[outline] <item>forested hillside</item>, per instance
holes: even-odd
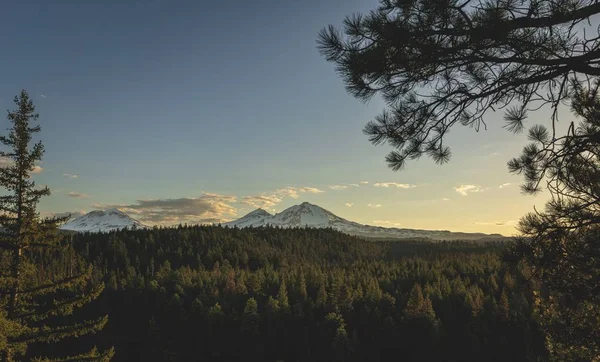
[[[65,253],[43,256],[39,273],[74,273],[88,261],[93,263],[95,281],[103,280],[107,287],[102,296],[84,311],[88,314],[109,313],[109,323],[103,331],[87,338],[99,347],[115,346],[115,361],[399,361],[529,361],[544,356],[543,339],[532,317],[532,287],[527,281],[527,271],[509,268],[502,260],[504,244],[396,242],[386,241],[369,242],[328,229],[286,229],[264,228],[239,230],[221,227],[180,227],[162,229],[113,232],[108,234],[67,234],[64,241],[70,245]],[[33,350],[51,348],[39,344]],[[52,345],[59,350],[65,345]]]

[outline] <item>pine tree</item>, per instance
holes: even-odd
[[[554,107],[553,122],[558,120],[558,107],[572,91],[570,77],[590,80],[600,75],[599,58],[600,30],[594,27],[586,29],[583,23],[600,12],[600,7],[596,0],[528,0],[512,1],[504,0],[475,2],[458,0],[435,1],[427,0],[381,0],[378,8],[370,13],[346,17],[343,32],[331,26],[321,31],[318,42],[319,49],[329,62],[334,63],[350,94],[365,102],[379,93],[390,107],[365,127],[364,131],[376,145],[388,141],[394,149],[386,159],[393,170],[400,170],[407,160],[417,159],[421,155],[429,155],[438,163],[449,161],[451,154],[445,139],[449,130],[455,126],[487,127],[484,117],[491,111],[506,108],[506,129],[516,132],[523,130],[528,111],[539,109],[541,104]],[[548,140],[553,145],[561,145],[561,137]]]
[[[258,313],[258,305],[257,301],[253,298],[249,298],[246,303],[244,310],[241,328],[244,335],[258,335],[259,329],[260,317]]]
[[[0,332],[0,354],[2,361],[12,361],[24,355],[29,345],[38,342],[55,343],[63,339],[94,333],[102,329],[107,322],[107,316],[98,319],[63,325],[59,323],[62,317],[72,315],[74,310],[82,307],[100,295],[104,285],[93,285],[90,281],[92,269],[79,270],[77,274],[71,269],[60,274],[43,277],[37,271],[42,256],[52,252],[57,253],[65,247],[56,227],[67,218],[56,218],[42,219],[35,208],[42,197],[50,195],[48,187],[37,188],[31,177],[43,155],[45,149],[40,141],[31,146],[33,135],[40,131],[40,126],[32,123],[39,118],[27,92],[23,91],[14,99],[17,109],[9,112],[7,117],[11,124],[7,136],[0,136],[0,141],[7,149],[0,152],[0,157],[7,161],[8,165],[0,168],[0,185],[7,191],[0,199]],[[101,353],[94,349],[87,354],[76,356],[74,360],[107,361],[114,355],[112,349]],[[39,357],[37,361],[51,361]],[[58,362],[66,359],[52,359]]]
[[[285,280],[282,280],[278,293],[277,298],[278,303],[280,307],[283,311],[289,311],[290,306],[288,296]]]
[[[404,310],[404,314],[406,318],[413,319],[424,319],[433,322],[436,318],[435,312],[433,309],[431,300],[428,298],[423,296],[422,289],[419,284],[415,284],[411,291],[407,304]]]
[[[323,327],[327,339],[331,340],[331,346],[333,350],[333,360],[338,361],[345,361],[350,351],[350,340],[349,340],[345,322],[342,316],[337,313],[329,313],[325,319]]]
[[[304,300],[308,297],[306,282],[305,276],[303,271],[301,271],[299,281],[299,287],[298,285],[299,294],[302,300]]]
[[[535,211],[521,219],[518,230],[526,237],[514,247],[513,262],[525,261],[554,296],[564,296],[560,310],[572,309],[573,316],[564,315],[556,318],[557,324],[569,324],[573,333],[554,332],[554,338],[559,339],[572,334],[577,336],[565,342],[566,349],[584,347],[596,358],[600,358],[600,344],[593,332],[599,329],[579,325],[580,320],[590,320],[593,325],[600,314],[600,308],[587,308],[597,305],[600,251],[597,235],[600,231],[600,95],[600,30],[589,20],[600,14],[600,4],[595,0],[507,0],[479,1],[381,0],[381,5],[369,14],[347,17],[343,33],[332,27],[322,30],[319,40],[320,51],[332,63],[345,81],[348,92],[364,102],[377,94],[383,96],[388,108],[365,127],[364,132],[374,144],[389,143],[393,148],[386,159],[392,170],[401,170],[406,162],[427,154],[438,163],[450,161],[451,153],[446,140],[450,129],[463,126],[479,129],[487,126],[485,117],[498,109],[505,109],[505,128],[515,133],[525,130],[528,113],[547,106],[552,112],[548,127],[538,124],[529,126],[528,136],[531,141],[518,156],[508,162],[509,172],[524,176],[523,193],[534,194],[546,188],[552,196],[544,212]],[[562,104],[570,104],[575,117],[561,130],[557,125]],[[587,318],[573,318],[581,313]]]
[[[321,307],[325,307],[327,303],[328,297],[324,282],[319,287],[316,298],[316,304]]]

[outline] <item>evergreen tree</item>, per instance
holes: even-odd
[[[326,304],[328,299],[328,295],[324,283],[321,283],[319,287],[316,298],[316,302],[318,306],[324,307]]]
[[[600,81],[596,81],[589,89],[574,85],[575,91],[572,95],[572,109],[581,122],[577,128],[572,122],[569,134],[561,140],[561,148],[552,148],[550,132],[541,127],[530,137],[534,142],[525,149],[522,157],[513,160],[509,166],[524,173],[532,186],[527,188],[535,189],[539,173],[546,173],[548,177],[547,185],[553,196],[543,212],[530,213],[521,219],[518,227],[524,237],[513,246],[510,257],[512,261],[523,261],[531,270],[531,275],[541,281],[544,288],[538,295],[543,325],[548,334],[549,348],[558,360],[571,359],[571,360],[600,358],[600,332],[596,326],[600,321],[600,124]]]
[[[600,316],[598,294],[600,249],[597,236],[600,228],[600,80],[600,30],[588,20],[600,13],[600,4],[595,0],[511,0],[479,1],[382,0],[378,9],[366,15],[357,15],[346,19],[343,34],[333,27],[321,31],[318,45],[325,58],[336,65],[350,93],[361,100],[367,100],[377,94],[382,95],[389,107],[363,130],[374,144],[388,142],[393,148],[386,161],[393,170],[400,170],[408,160],[428,155],[440,164],[449,161],[452,152],[445,141],[450,128],[460,125],[479,129],[487,126],[484,116],[497,109],[505,109],[505,128],[516,133],[523,132],[529,112],[549,106],[552,111],[549,128],[538,124],[529,127],[528,136],[532,143],[526,146],[520,156],[508,161],[509,172],[524,176],[523,193],[535,194],[545,188],[550,191],[551,199],[544,212],[531,213],[521,220],[519,229],[525,237],[513,248],[512,261],[526,263],[533,271],[532,276],[543,286],[538,301],[557,313],[539,313],[555,321],[543,324],[553,345],[548,348],[561,359],[580,358],[581,354],[565,358],[563,352],[574,350],[589,354],[586,358],[600,358],[600,348],[594,324]],[[563,132],[557,126],[560,104],[570,104],[573,112],[579,119],[570,121]],[[499,301],[507,319],[509,306],[505,292]],[[550,303],[550,295],[557,297]]]
[[[337,313],[329,313],[326,317],[324,323],[324,331],[326,334],[326,338],[331,341],[331,345],[333,352],[333,361],[343,361],[347,360],[351,350],[350,340],[349,340],[345,322],[342,316]]]
[[[355,15],[345,19],[343,33],[331,26],[320,33],[318,42],[321,53],[336,66],[346,85],[348,92],[364,101],[380,93],[389,105],[388,109],[366,126],[365,132],[375,144],[387,141],[395,148],[387,157],[388,164],[395,170],[402,168],[406,161],[427,154],[440,164],[450,160],[450,150],[443,140],[452,126],[486,127],[484,116],[491,111],[509,106],[506,114],[507,128],[512,131],[522,131],[529,110],[548,104],[554,108],[553,121],[557,121],[557,108],[572,91],[569,77],[592,78],[600,75],[599,59],[600,29],[585,26],[583,22],[600,12],[600,5],[594,0],[501,0],[480,2],[457,0],[434,1],[426,0],[381,0],[380,7],[366,15]],[[558,137],[549,142],[560,145]]]
[[[299,281],[299,287],[298,285],[299,294],[302,299],[302,300],[306,299],[308,295],[307,290],[306,281],[305,276],[303,271],[301,271]]]
[[[6,136],[0,136],[0,142],[7,148],[0,155],[10,165],[0,168],[0,186],[5,188],[6,194],[0,197],[0,332],[0,355],[3,361],[12,361],[23,356],[27,351],[28,346],[37,342],[54,343],[63,339],[98,332],[107,322],[107,317],[70,324],[59,324],[55,318],[68,316],[97,297],[102,292],[103,286],[90,284],[92,269],[88,268],[75,272],[69,269],[49,278],[40,273],[42,257],[64,249],[57,227],[65,218],[41,219],[36,207],[42,197],[50,195],[48,187],[37,188],[31,177],[43,155],[45,149],[40,141],[31,146],[33,136],[40,131],[40,126],[32,123],[39,118],[27,92],[23,91],[14,99],[16,110],[7,112],[11,126]],[[112,350],[101,353],[94,349],[86,354],[54,360],[52,361],[72,360],[107,361],[114,355]],[[49,359],[37,358],[43,362]]]
[[[249,298],[246,303],[243,314],[242,327],[242,332],[246,335],[255,335],[259,333],[259,327],[260,317],[258,313],[258,305],[257,301],[253,298]]]
[[[419,284],[415,284],[412,289],[406,306],[404,310],[404,314],[406,318],[413,319],[424,319],[433,322],[436,317],[435,312],[433,309],[431,300],[428,298],[423,296],[422,289]]]
[[[288,296],[285,280],[282,280],[278,293],[277,298],[278,304],[280,308],[284,311],[289,311],[290,306]]]

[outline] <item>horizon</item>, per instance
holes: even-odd
[[[102,210],[100,209],[92,210],[84,214],[72,215],[66,222],[67,224],[84,218],[95,213],[109,213],[115,211],[119,212],[125,215],[139,226],[150,228],[155,226],[168,228],[171,227],[177,227],[181,225],[190,226],[217,226],[221,225],[228,226],[227,224],[240,220],[258,211],[266,212],[271,217],[284,213],[293,208],[301,206],[305,204],[319,208],[330,213],[330,211],[318,205],[305,201],[298,203],[290,206],[278,212],[270,212],[261,207],[259,207],[237,218],[229,220],[224,220],[217,222],[184,223],[167,225],[157,224],[151,225],[145,224],[129,214],[125,211],[117,207]],[[401,229],[411,230],[411,228],[391,227],[363,224],[365,226],[373,226],[388,229]],[[414,230],[444,232],[448,231],[454,233],[455,231],[444,230],[440,229],[412,229]],[[511,237],[498,233],[481,233],[489,236],[493,236],[497,235],[505,237]],[[341,218],[350,222],[355,222],[342,217]],[[475,232],[472,234],[478,234],[481,232]],[[340,217],[339,215],[334,214],[335,216]],[[60,216],[68,216],[66,215],[57,215]],[[345,233],[343,230],[339,232]]]
[[[410,162],[404,171],[392,172],[383,161],[391,146],[374,147],[361,131],[386,105],[378,96],[366,105],[348,95],[339,76],[318,52],[316,45],[318,31],[330,24],[338,26],[348,14],[372,10],[379,1],[333,1],[304,3],[267,1],[252,5],[245,2],[204,4],[185,0],[175,5],[161,1],[46,4],[42,0],[9,5],[11,17],[1,25],[5,47],[13,50],[0,61],[9,72],[0,86],[0,105],[12,110],[12,98],[23,88],[29,92],[40,114],[41,138],[47,150],[34,178],[39,185],[49,185],[53,195],[42,200],[39,209],[44,216],[69,212],[76,215],[96,209],[116,207],[128,209],[141,222],[157,226],[236,219],[259,207],[274,213],[305,199],[349,220],[374,226],[512,235],[519,217],[544,205],[548,195],[524,196],[518,190],[523,178],[509,174],[505,163],[526,145],[526,135],[516,136],[503,129],[502,111],[487,116],[488,131],[461,127],[447,137],[454,155],[449,164],[440,167],[428,158]],[[9,35],[25,15],[32,23],[18,39]],[[547,121],[550,112],[542,110],[531,117],[530,124]],[[227,10],[232,4],[238,11]]]

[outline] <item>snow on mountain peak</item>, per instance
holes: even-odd
[[[244,217],[251,216],[256,217],[256,216],[260,217],[271,216],[273,215],[261,208],[259,208],[251,212],[244,216]]]
[[[224,224],[230,226],[236,226],[241,228],[258,225],[268,218],[271,218],[273,215],[261,208],[259,208],[242,217],[242,218],[238,219],[233,222],[229,222]]]
[[[447,231],[386,228],[361,224],[344,219],[321,207],[307,202],[292,206],[273,216],[260,208],[239,219],[223,224],[227,226],[243,228],[248,227],[274,226],[286,228],[302,227],[323,228],[332,228],[351,235],[374,238],[414,239],[421,238],[436,240],[475,240],[487,238],[504,238],[499,234],[489,235],[478,233],[456,233]]]
[[[128,228],[145,228],[146,226],[116,208],[105,210],[98,210],[92,211],[87,214],[72,220],[62,225],[59,229],[80,232],[106,232]]]

